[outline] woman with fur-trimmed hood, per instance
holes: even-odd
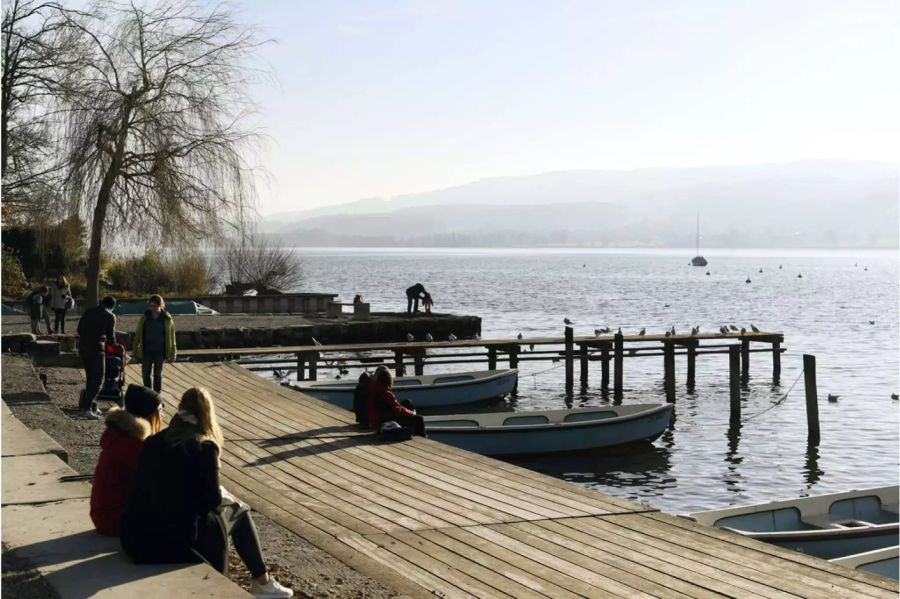
[[[152,390],[138,385],[129,385],[125,397],[125,409],[111,408],[106,417],[106,428],[100,440],[101,451],[95,471],[91,493],[90,516],[99,534],[119,537],[121,520],[137,473],[139,457],[146,438],[158,432],[162,428],[161,411],[162,405],[158,394]]]

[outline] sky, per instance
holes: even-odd
[[[259,159],[267,174],[259,190],[261,214],[310,209],[378,196],[385,197],[444,188],[485,178],[577,169],[621,169],[767,163],[808,159],[900,160],[900,2],[815,0],[551,1],[452,1],[242,0],[235,5],[240,19],[258,27],[273,41],[258,52],[274,78],[252,89],[266,141]]]

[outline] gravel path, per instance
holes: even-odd
[[[70,368],[38,368],[36,372],[27,357],[2,354],[2,396],[15,416],[29,427],[42,429],[69,452],[69,465],[81,474],[93,473],[99,453],[99,440],[104,428],[103,422],[80,417],[78,413],[78,397],[84,381],[83,371]],[[253,514],[270,572],[281,582],[295,590],[295,597],[323,598],[334,597],[357,599],[384,599],[398,596],[395,592],[348,567],[335,558],[310,544],[302,538],[258,513]],[[44,582],[24,565],[11,558],[3,548],[3,593],[13,597],[33,598],[57,596],[51,591],[47,594]],[[232,549],[230,575],[233,580],[249,591],[249,573]]]

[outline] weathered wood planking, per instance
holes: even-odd
[[[418,438],[406,443],[387,445],[373,443],[370,435],[357,429],[349,412],[261,379],[233,364],[179,363],[166,367],[164,397],[168,414],[174,413],[178,397],[188,386],[205,386],[212,392],[227,441],[222,456],[222,482],[259,511],[356,569],[412,597],[765,597],[771,599],[794,597],[897,597],[898,583],[663,514],[647,506],[608,496],[502,462]],[[129,365],[128,378],[139,379],[139,368]]]

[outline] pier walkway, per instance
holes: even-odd
[[[350,413],[262,379],[231,363],[176,363],[166,368],[164,396],[168,418],[183,390],[196,384],[212,390],[227,442],[222,457],[223,484],[257,510],[356,569],[411,597],[765,597],[769,598],[808,597],[897,597],[898,583],[682,520],[637,503],[619,499],[499,461],[419,438],[401,444],[378,444],[355,427]],[[140,380],[139,366],[129,366],[129,379]]]

